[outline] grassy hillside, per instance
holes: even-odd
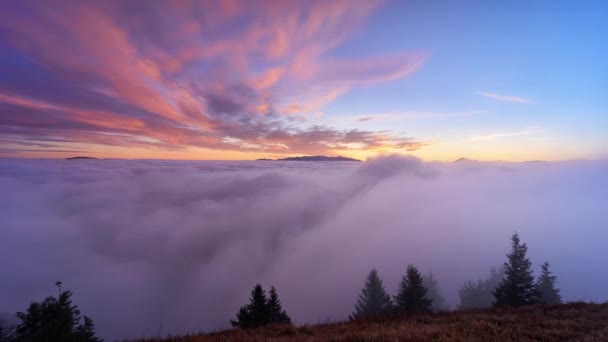
[[[201,342],[224,341],[440,341],[608,341],[608,304],[573,303],[548,307],[533,306],[520,308],[493,309],[433,314],[368,321],[361,321],[298,327],[284,326],[269,327],[251,330],[234,330],[195,336],[145,340],[147,342]]]

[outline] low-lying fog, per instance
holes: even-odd
[[[407,265],[413,263],[424,273],[433,272],[449,304],[458,305],[458,289],[465,281],[487,276],[489,267],[502,264],[510,246],[510,237],[516,230],[529,248],[529,255],[537,271],[545,260],[550,261],[565,300],[608,300],[608,161],[593,161],[514,163],[426,163],[414,158],[389,156],[362,163],[290,162],[129,161],[123,160],[0,160],[0,311],[13,312],[25,310],[29,303],[57,293],[54,283],[59,280],[75,293],[74,300],[84,314],[92,317],[101,336],[109,339],[227,328],[240,306],[247,303],[250,290],[258,282],[267,287],[276,286],[284,307],[297,323],[347,319],[369,270],[376,266],[388,290],[393,294]]]

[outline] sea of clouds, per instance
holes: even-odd
[[[0,159],[0,312],[23,311],[31,301],[55,294],[54,282],[62,280],[64,289],[75,291],[74,300],[83,313],[92,317],[101,336],[107,339],[150,336],[227,328],[239,307],[247,302],[252,285],[276,286],[284,306],[298,324],[345,319],[353,307],[365,277],[371,268],[376,266],[388,290],[394,293],[407,265],[413,263],[424,273],[433,271],[449,304],[458,305],[458,289],[465,281],[487,276],[489,267],[502,264],[509,249],[511,233],[517,231],[529,248],[529,255],[537,271],[546,259],[551,263],[565,300],[608,300],[608,161],[589,161],[516,163],[427,163],[412,157],[386,156],[360,163],[346,162],[240,162],[128,160],[34,160]]]

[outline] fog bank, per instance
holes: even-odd
[[[433,271],[449,304],[458,304],[457,291],[463,282],[485,276],[489,267],[503,263],[511,234],[516,231],[528,245],[530,257],[537,271],[545,260],[550,261],[565,300],[608,300],[608,252],[604,249],[608,242],[608,161],[590,161],[519,163],[427,163],[411,157],[387,156],[363,163],[162,161],[92,160],[34,160],[0,159],[0,271],[0,311],[23,311],[31,301],[57,294],[53,284],[58,280],[75,293],[74,300],[84,314],[92,317],[101,336],[109,339],[226,328],[256,282],[277,287],[284,307],[297,323],[345,319],[353,308],[357,294],[369,270],[376,266],[388,290],[393,294],[407,265],[413,263],[424,273]]]

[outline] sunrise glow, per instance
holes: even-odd
[[[485,4],[469,8],[454,4],[376,0],[356,2],[350,1],[169,1],[141,4],[134,2],[5,2],[0,13],[0,157],[61,158],[81,154],[104,158],[151,159],[209,159],[218,160],[272,158],[299,155],[340,155],[362,159],[389,153],[412,154],[428,160],[451,160],[461,157],[488,160],[528,160],[599,159],[608,157],[607,122],[605,43],[600,43],[607,34],[604,15],[588,6],[510,7]]]

